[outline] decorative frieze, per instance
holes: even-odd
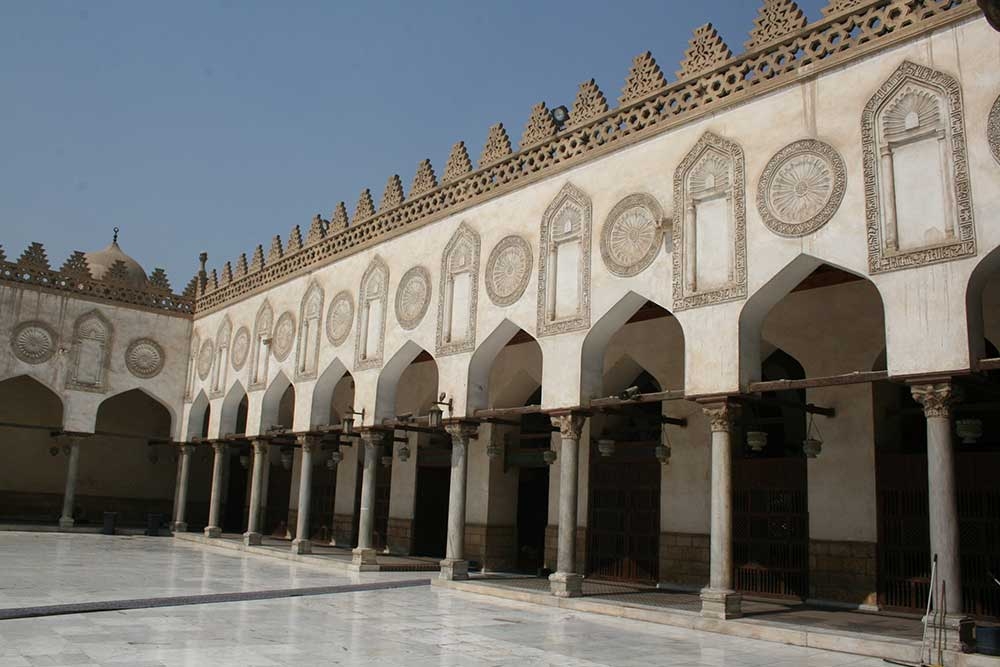
[[[868,101],[862,116],[862,137],[869,271],[874,274],[976,255],[976,240],[966,144],[961,90],[957,81],[949,75],[905,60]]]
[[[592,205],[589,196],[571,183],[567,183],[548,207],[543,215],[540,232],[537,320],[538,336],[552,335],[585,329],[590,326]]]
[[[502,239],[491,251],[485,271],[486,289],[491,300],[495,305],[503,307],[510,306],[521,298],[529,282],[533,263],[531,245],[524,239],[516,235],[511,235]]]
[[[415,266],[408,270],[401,279],[396,291],[395,310],[397,321],[402,329],[407,330],[415,328],[422,320],[429,306],[431,291],[431,279],[429,271],[421,266]]]
[[[350,332],[354,316],[354,308],[353,299],[350,293],[345,290],[338,293],[331,302],[327,314],[327,321],[326,328],[327,336],[332,345],[339,346],[345,342]]]
[[[636,275],[650,266],[656,257],[663,242],[663,234],[662,227],[664,220],[663,210],[658,201],[650,195],[643,193],[637,193],[628,196],[616,204],[606,219],[601,235],[601,252],[603,261],[610,272],[621,277],[628,277]]]
[[[126,369],[134,376],[144,379],[154,378],[162,371],[165,361],[165,353],[162,347],[154,340],[150,338],[140,338],[132,341],[127,348],[125,354]]]
[[[34,365],[46,362],[54,355],[56,348],[56,334],[50,326],[38,320],[23,322],[14,328],[11,337],[11,345],[14,355],[22,362]]]
[[[780,150],[767,164],[758,183],[757,204],[761,218],[766,227],[778,235],[792,237],[803,236],[816,231],[831,219],[841,204],[846,188],[846,170],[843,159],[835,149],[823,142],[809,139],[794,142]]]

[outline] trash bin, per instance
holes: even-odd
[[[118,513],[116,512],[103,512],[103,525],[102,534],[109,535],[115,535],[115,526]]]
[[[994,656],[1000,656],[1000,627],[992,626],[977,625],[975,630],[976,636],[976,645],[978,653]]]
[[[147,513],[147,524],[145,532],[145,536],[158,536],[160,528],[162,524],[163,516],[161,513]]]

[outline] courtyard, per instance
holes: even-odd
[[[872,667],[885,664],[880,660],[668,627],[458,593],[415,583],[430,581],[424,573],[335,574],[303,564],[212,550],[163,538],[0,532],[0,667],[47,665],[286,665],[290,664],[387,665],[566,665],[779,666]],[[58,614],[10,619],[12,609],[125,600],[139,608],[66,614],[64,607],[32,612]],[[197,603],[197,597],[205,594],[235,601]],[[274,596],[269,599],[240,599],[264,591]],[[155,607],[174,596],[184,605]],[[309,595],[322,586],[336,592]]]

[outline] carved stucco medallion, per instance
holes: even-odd
[[[208,376],[211,370],[214,358],[214,343],[210,340],[205,340],[202,344],[198,353],[197,368],[199,378],[204,381]]]
[[[785,146],[767,164],[758,183],[757,203],[759,212],[766,227],[778,235],[789,237],[803,236],[815,232],[831,219],[841,204],[846,187],[846,170],[843,160],[836,150],[824,142],[806,139]]]
[[[627,277],[636,275],[650,266],[656,257],[663,242],[662,222],[663,218],[662,208],[654,197],[643,193],[636,193],[626,197],[613,208],[605,222],[601,236],[601,252],[603,261],[610,272],[618,276]]]
[[[992,107],[988,120],[987,130],[988,142],[992,153],[997,162],[1000,163],[1000,97],[998,97]]]
[[[327,337],[334,346],[339,346],[345,342],[350,333],[354,315],[354,306],[351,294],[345,290],[337,294],[333,299],[328,309],[326,327]]]
[[[285,311],[279,318],[276,325],[272,345],[272,351],[275,358],[279,361],[284,361],[288,356],[292,349],[295,337],[295,320],[294,315],[289,311]]]
[[[231,352],[233,368],[238,371],[242,369],[247,360],[250,347],[250,334],[247,326],[241,326],[238,330],[233,338]]]
[[[164,350],[156,341],[150,338],[139,338],[130,343],[125,354],[125,360],[126,366],[130,373],[136,377],[148,379],[157,376],[163,369],[165,358]]]
[[[56,337],[54,331],[46,324],[40,321],[30,321],[22,323],[15,328],[11,337],[11,344],[14,355],[24,363],[33,364],[40,364],[49,360],[54,354]]]
[[[395,310],[397,319],[401,327],[406,330],[413,329],[421,322],[427,311],[430,302],[431,280],[429,271],[420,265],[408,270],[403,276],[397,289],[395,303]]]
[[[520,236],[512,235],[504,238],[491,251],[486,268],[486,289],[491,300],[498,306],[508,306],[518,301],[524,293],[530,278],[533,260],[530,244]]]

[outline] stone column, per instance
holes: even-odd
[[[710,577],[709,586],[701,591],[701,616],[719,619],[735,618],[741,616],[741,595],[733,590],[732,492],[732,452],[731,433],[738,406],[727,401],[704,406],[703,411],[710,421],[712,455],[711,460],[711,498]]]
[[[471,422],[459,422],[449,424],[445,427],[452,440],[452,448],[446,550],[445,559],[440,562],[440,579],[457,580],[468,579],[468,562],[464,557],[465,519],[466,515],[466,495],[469,440],[478,434],[478,424]]]
[[[579,438],[587,416],[581,413],[571,413],[552,417],[552,423],[559,428],[561,439],[559,459],[560,465],[557,570],[549,577],[551,593],[558,597],[575,597],[582,595],[582,576],[576,572],[576,539],[577,525]]]
[[[946,636],[946,644],[953,649],[959,648],[959,630],[967,627],[971,634],[970,624],[963,614],[959,544],[959,527],[955,475],[954,447],[951,424],[951,406],[957,399],[957,390],[950,381],[911,386],[911,391],[915,400],[922,405],[926,420],[927,439],[929,532],[931,557],[937,556],[937,583],[935,587],[934,610],[941,609],[941,591],[944,586],[945,628],[956,631],[950,636]],[[937,620],[933,615],[930,622]]]
[[[247,532],[243,536],[245,545],[259,545],[263,542],[260,529],[261,495],[264,491],[263,486],[263,476],[264,468],[268,463],[268,443],[263,440],[253,440],[253,462],[250,501]]]
[[[187,528],[187,524],[185,520],[188,483],[191,456],[194,451],[194,446],[189,444],[182,444],[180,447],[180,456],[178,469],[177,496],[175,501],[176,509],[176,514],[174,523],[172,527],[173,532],[186,532]]]
[[[219,517],[223,492],[223,468],[227,447],[225,442],[212,442],[214,454],[211,492],[208,525],[204,530],[204,536],[211,538],[217,538],[221,536],[221,530]]]
[[[382,431],[368,430],[361,433],[361,439],[364,449],[364,462],[360,509],[358,542],[357,547],[353,550],[352,569],[356,571],[378,571],[376,552],[372,546],[372,541],[374,525],[374,515],[376,476],[385,435]]]
[[[301,455],[296,536],[291,545],[291,553],[302,554],[311,553],[311,543],[309,539],[309,519],[311,496],[311,483],[313,460],[313,454],[320,449],[321,438],[317,436],[306,435],[298,437],[301,448]]]
[[[78,438],[70,438],[68,442],[69,452],[62,510],[59,522],[60,528],[67,529],[74,526],[73,514],[78,473],[79,463],[79,448],[80,442]]]

